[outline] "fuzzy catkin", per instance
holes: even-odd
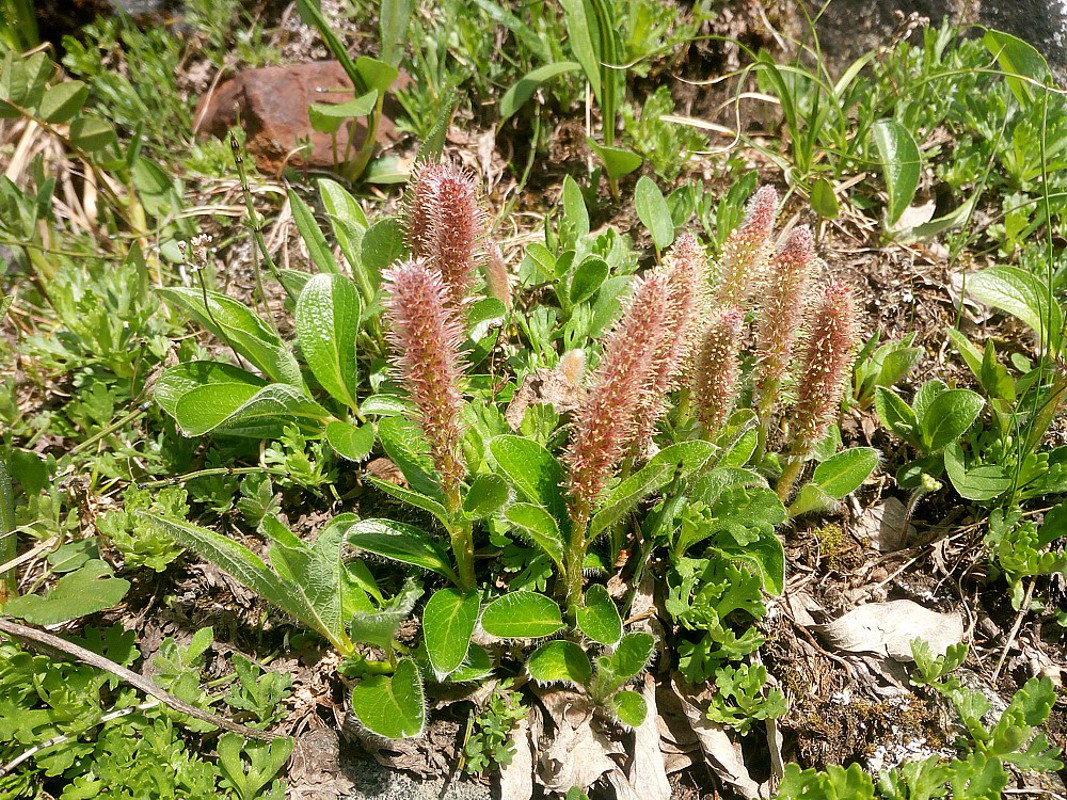
[[[639,446],[650,439],[656,424],[666,411],[666,399],[668,394],[677,388],[687,371],[700,334],[700,321],[706,301],[707,288],[707,260],[702,247],[693,234],[683,234],[676,242],[668,255],[661,270],[667,281],[668,299],[664,314],[665,335],[653,360],[653,377],[637,409],[637,442]]]
[[[447,164],[422,163],[416,167],[406,203],[404,218],[405,237],[413,257],[426,259],[431,266],[439,271],[449,291],[449,300],[457,309],[463,304],[474,283],[477,266],[484,258],[483,247],[486,236],[486,215],[479,201],[474,179],[468,172]]]
[[[745,219],[729,236],[723,246],[719,280],[715,298],[718,305],[725,307],[734,306],[744,308],[751,293],[761,281],[770,248],[770,237],[777,211],[778,197],[773,187],[763,185],[755,193],[748,207]]]
[[[800,369],[797,379],[797,396],[793,417],[794,430],[792,451],[798,455],[807,455],[825,436],[830,426],[837,417],[845,384],[850,376],[858,341],[858,312],[852,290],[844,283],[837,281],[832,283],[821,293],[812,306],[808,322],[808,333],[800,357]]]
[[[653,380],[655,360],[667,331],[664,311],[669,301],[669,286],[665,275],[658,273],[638,280],[627,311],[606,339],[602,359],[592,376],[588,393],[576,416],[570,442],[562,458],[569,469],[568,491],[572,516],[579,525],[584,525],[598,496],[638,434],[636,414]]]
[[[741,348],[743,313],[737,306],[714,310],[706,327],[694,360],[691,385],[695,414],[703,425],[707,436],[712,437],[717,433],[728,418],[736,398],[738,381],[740,376],[739,352]]]
[[[793,230],[782,247],[770,257],[767,278],[760,302],[756,328],[757,384],[761,404],[773,402],[773,397],[766,397],[765,393],[774,393],[787,372],[793,350],[802,322],[815,262],[814,242],[810,229],[803,226]]]
[[[400,263],[382,274],[386,293],[386,314],[389,324],[388,338],[393,352],[393,360],[418,412],[418,420],[430,447],[431,456],[452,510],[458,509],[460,485],[466,471],[459,455],[462,436],[462,397],[460,392],[462,328],[448,306],[449,291],[441,275],[424,260],[418,259]]]

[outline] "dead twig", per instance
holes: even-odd
[[[65,653],[79,661],[113,674],[144,693],[173,709],[227,731],[234,732],[247,738],[269,741],[280,737],[272,732],[253,729],[198,708],[157,687],[147,678],[83,647],[41,630],[0,618],[0,631],[8,636]]]

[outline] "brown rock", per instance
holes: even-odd
[[[242,71],[200,98],[196,109],[197,133],[202,139],[210,136],[225,137],[229,129],[240,122],[247,134],[247,150],[261,171],[275,175],[285,167],[331,169],[335,167],[332,135],[313,131],[308,114],[309,104],[339,104],[354,99],[352,83],[338,61],[323,61],[277,67],[267,67]],[[343,158],[350,126],[355,125],[352,154],[360,147],[366,136],[366,118],[345,121],[336,135],[339,158]],[[397,130],[384,113],[378,129],[379,144],[392,144],[397,138]]]

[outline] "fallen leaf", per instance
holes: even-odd
[[[935,653],[943,654],[948,646],[962,641],[964,630],[963,621],[959,612],[941,613],[925,608],[910,600],[898,600],[884,603],[872,603],[857,607],[831,623],[816,628],[817,632],[835,649],[854,653],[868,652],[889,656],[898,661],[912,661],[911,642],[918,637],[927,641]]]
[[[515,753],[510,762],[501,768],[499,776],[499,797],[508,800],[530,800],[533,794],[534,785],[533,776],[533,763],[534,755],[530,735],[531,726],[528,718],[519,720],[510,736],[515,748]]]
[[[916,528],[909,523],[905,531],[907,513],[905,504],[895,497],[887,497],[886,499],[868,508],[861,514],[856,523],[856,533],[859,537],[867,539],[872,547],[880,552],[892,552],[902,549],[916,535]]]
[[[551,744],[540,756],[536,768],[536,773],[542,785],[551,792],[564,793],[575,785],[586,789],[607,773],[615,770],[617,766],[611,755],[624,755],[623,747],[596,728],[592,705],[586,696],[567,690],[551,688],[537,693],[554,727]]]
[[[757,800],[760,796],[760,786],[751,776],[744,762],[740,746],[732,740],[723,727],[707,719],[702,709],[688,700],[680,688],[677,679],[672,679],[672,687],[681,704],[682,708],[697,739],[709,770],[721,781],[732,788],[746,800]]]
[[[641,800],[671,800],[671,787],[667,777],[664,755],[661,749],[660,735],[657,721],[659,716],[656,700],[655,681],[651,675],[645,674],[642,694],[647,704],[647,713],[644,721],[635,731],[634,751],[628,777],[630,785],[638,789],[641,794]]]

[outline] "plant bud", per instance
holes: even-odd
[[[406,239],[413,258],[423,258],[440,273],[449,291],[450,302],[458,309],[472,289],[477,263],[483,259],[482,247],[486,236],[486,216],[478,200],[474,178],[467,172],[451,165],[424,163],[416,167],[407,199],[404,220]]]
[[[459,455],[462,436],[462,399],[459,387],[462,374],[460,346],[463,340],[463,330],[448,305],[448,290],[440,274],[420,259],[400,263],[383,274],[389,330],[388,337],[402,379],[418,412],[418,419],[431,451],[431,455],[452,511],[459,507],[460,483],[466,472]]]
[[[660,273],[638,280],[629,306],[617,325],[606,338],[602,360],[592,375],[590,388],[576,416],[569,445],[563,458],[569,469],[568,489],[572,516],[580,524],[587,522],[594,503],[624,455],[634,442],[637,432],[637,412],[653,380],[655,359],[667,334],[665,310],[669,299],[668,280]]]
[[[844,386],[850,378],[858,341],[858,313],[852,290],[842,282],[834,282],[829,285],[812,306],[808,323],[808,333],[800,358],[800,371],[797,377],[797,397],[794,414],[793,453],[806,456],[824,437],[838,415]]]
[[[777,210],[778,198],[774,187],[762,186],[755,193],[749,204],[745,220],[728,237],[723,247],[720,278],[716,294],[716,302],[723,307],[731,306],[744,307],[747,299],[761,280],[770,248],[770,238]]]
[[[728,418],[736,398],[740,369],[738,356],[740,351],[743,314],[736,306],[714,311],[711,319],[707,325],[694,362],[692,381],[692,392],[695,414],[703,425],[708,436],[713,438]]]

